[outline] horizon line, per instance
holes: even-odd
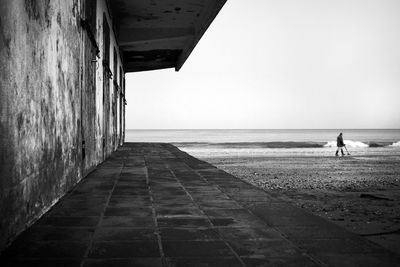
[[[400,128],[141,128],[139,129],[132,128],[124,130],[137,130],[141,131],[146,130],[160,130],[158,131],[165,130],[344,130],[342,131],[349,130],[400,130]]]

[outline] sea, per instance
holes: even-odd
[[[400,129],[349,129],[345,130],[335,129],[235,129],[206,129],[191,130],[126,130],[125,142],[153,142],[172,143],[180,149],[196,157],[202,158],[225,157],[264,157],[287,156],[334,156],[336,151],[336,139],[339,133],[342,131],[347,150],[344,150],[346,156],[372,156],[376,155],[385,156],[400,156]]]

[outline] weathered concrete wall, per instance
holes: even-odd
[[[88,174],[103,158],[96,153],[97,148],[96,137],[96,112],[97,108],[96,97],[96,66],[97,54],[101,52],[98,49],[97,40],[95,40],[96,22],[96,0],[89,0],[82,3],[82,13],[81,17],[86,21],[83,23],[82,44],[81,54],[83,61],[81,68],[81,82],[82,94],[81,123],[82,121],[81,137],[83,169],[83,175]]]
[[[79,45],[80,33],[77,1],[22,1],[2,0],[0,12],[1,26],[0,41],[1,45],[0,68],[1,98],[0,138],[1,146],[0,173],[1,199],[0,207],[1,221],[1,246],[6,243],[30,221],[35,219],[40,213],[48,207],[81,178],[79,142],[80,122],[79,116],[80,102],[79,70],[80,62]]]
[[[118,135],[118,128],[117,123],[119,120],[119,116],[124,117],[124,110],[121,115],[116,114],[119,107],[117,102],[122,106],[124,102],[120,93],[123,87],[122,82],[118,79],[120,70],[123,72],[121,57],[117,41],[113,32],[112,22],[112,18],[107,10],[108,8],[105,0],[99,0],[97,3],[97,22],[96,39],[99,40],[100,56],[96,64],[97,76],[97,91],[96,100],[98,119],[97,117],[99,131],[96,134],[96,140],[98,140],[98,144],[101,148],[104,141],[103,157],[105,158],[111,154],[121,143],[123,133]],[[107,24],[110,29],[110,36],[105,38],[104,33],[104,28]],[[107,39],[109,37],[108,53],[108,57],[105,55],[106,45],[103,40]],[[116,51],[116,62],[114,59],[114,47]],[[117,85],[119,89],[115,90],[115,85]],[[124,76],[124,72],[122,74],[122,79]],[[111,103],[117,103],[113,106]]]
[[[87,29],[82,28],[81,19],[85,19],[85,9],[92,0],[0,0],[0,169],[0,251],[20,232],[50,207],[86,174],[116,148],[116,141],[109,140],[103,149],[104,123],[104,114],[110,118],[107,131],[111,137],[115,134],[112,126],[114,121],[111,110],[104,113],[103,86],[102,43],[102,26],[103,12],[110,19],[106,5],[104,0],[97,1],[94,40],[90,40]],[[118,45],[111,31],[111,52]],[[109,108],[113,97],[113,91],[109,90]],[[121,65],[121,60],[118,55],[117,64]],[[96,55],[96,46],[101,49]],[[111,69],[113,63],[110,59]]]

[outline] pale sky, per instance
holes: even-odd
[[[172,69],[127,74],[127,110],[126,119],[127,129],[241,129],[328,128],[332,129],[359,128],[400,128],[400,0],[262,0],[229,0],[223,8],[179,72]]]

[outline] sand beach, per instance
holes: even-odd
[[[400,255],[400,155],[379,155],[347,156],[341,157],[315,157],[305,156],[299,157],[293,156],[287,157],[207,157],[202,159],[254,185],[263,189],[275,197],[282,199],[327,219],[355,233],[365,237]]]

